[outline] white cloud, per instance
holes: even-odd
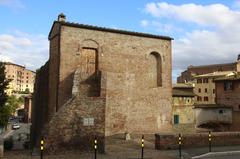
[[[21,9],[25,8],[25,7],[21,1],[19,0],[0,0],[0,5],[1,5],[14,9]]]
[[[196,24],[206,26],[204,25],[223,26],[228,25],[233,23],[237,20],[240,21],[240,12],[234,11],[232,10],[228,7],[222,4],[200,5],[195,4],[191,3],[189,4],[175,5],[164,2],[160,2],[162,3],[148,3],[145,7],[145,11],[155,17],[162,18],[164,17],[171,18],[182,21],[196,23]]]
[[[146,27],[150,24],[149,23],[147,20],[143,20],[140,22],[141,26]]]
[[[184,70],[187,66],[192,65],[197,65],[218,63],[235,62],[238,53],[240,53],[240,12],[232,9],[225,5],[221,4],[199,5],[191,3],[189,4],[175,5],[164,2],[159,3],[150,3],[146,4],[145,8],[145,12],[151,15],[157,21],[162,23],[166,21],[165,25],[169,25],[168,21],[175,22],[173,27],[182,27],[183,29],[180,35],[178,31],[178,37],[172,37],[176,39],[173,42],[173,63],[174,73],[179,73],[179,70]],[[185,25],[194,24],[194,28],[192,27],[185,28],[184,29]],[[157,25],[155,29],[158,29]]]
[[[23,65],[29,68],[34,70],[38,68],[46,62],[48,58],[48,41],[47,36],[39,34],[37,34],[39,35],[23,33],[18,31],[12,34],[0,34],[0,60],[3,61],[8,61]]]

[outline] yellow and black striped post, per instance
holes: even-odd
[[[178,138],[179,150],[179,158],[181,159],[182,157],[182,137],[180,133]]]
[[[95,156],[94,154],[95,157],[93,158],[97,159],[97,138],[95,136],[94,143],[94,148]]]
[[[212,139],[212,135],[210,131],[209,132],[208,136],[209,144],[209,152],[213,151],[212,150],[212,147],[211,149],[212,145],[211,143]]]
[[[141,146],[142,147],[141,158],[142,159],[144,158],[144,135],[142,135]]]
[[[40,158],[43,159],[43,155],[44,145],[44,140],[42,136],[40,143]]]

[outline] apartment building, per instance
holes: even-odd
[[[236,62],[231,63],[215,64],[205,65],[195,66],[191,65],[186,69],[188,70],[183,71],[179,77],[177,79],[177,83],[187,83],[192,81],[194,77],[194,76],[199,75],[207,74],[215,72],[230,71],[240,71],[240,54],[239,54]]]
[[[192,82],[194,86],[194,93],[196,94],[195,101],[196,101],[195,104],[216,104],[215,97],[216,99],[216,93],[214,79],[221,77],[223,77],[231,73],[231,71],[225,71],[221,72],[216,72],[200,75],[199,75],[193,77],[194,79]]]
[[[7,91],[7,94],[10,95],[14,93],[27,91],[28,90],[32,93],[34,88],[35,74],[35,72],[27,69],[23,66],[16,64],[8,62],[4,62],[5,66],[6,78],[11,80],[10,84],[9,82],[9,87]]]

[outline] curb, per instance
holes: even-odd
[[[229,151],[227,152],[212,152],[197,156],[192,157],[192,159],[199,159],[207,157],[211,157],[224,156],[229,156],[237,154],[240,154],[240,151]]]

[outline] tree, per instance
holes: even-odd
[[[6,90],[10,81],[7,79],[6,80],[5,70],[5,66],[3,62],[0,62],[0,107],[3,107],[5,104],[7,100],[7,96],[8,97],[6,93]]]
[[[6,104],[8,97],[6,93],[6,90],[10,81],[7,78],[6,80],[5,70],[5,66],[3,62],[0,62],[0,124],[1,126],[5,126],[8,122],[9,117],[10,115],[10,111],[7,105]]]
[[[27,87],[23,93],[25,94],[29,94],[30,92],[29,87],[28,89]]]
[[[8,107],[9,111],[11,115],[15,113],[17,108],[19,108],[19,106],[23,104],[23,97],[21,97],[17,98],[16,96],[12,95],[13,96],[9,96],[7,100],[6,104]]]

